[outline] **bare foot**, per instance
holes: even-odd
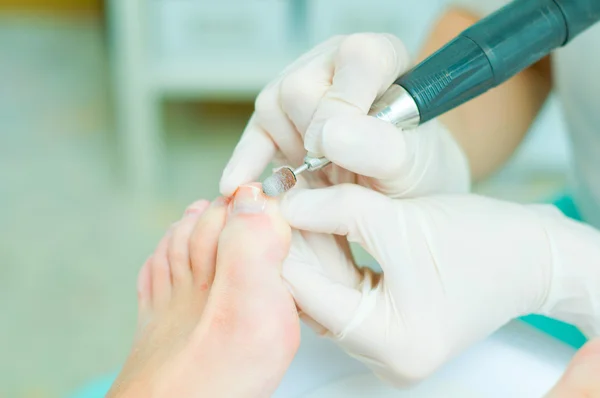
[[[138,285],[139,315],[138,333],[128,360],[108,396],[113,397],[264,397],[273,393],[294,356],[299,344],[299,322],[294,303],[280,276],[281,265],[288,252],[290,243],[290,228],[280,216],[275,202],[264,197],[259,186],[241,186],[230,204],[223,197],[208,207],[208,202],[197,202],[189,208],[183,218],[171,228],[140,272]]]
[[[600,338],[586,344],[575,356],[562,378],[545,398],[600,398]]]

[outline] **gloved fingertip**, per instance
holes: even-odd
[[[303,312],[299,312],[299,317],[303,322],[306,325],[316,334],[321,337],[325,337],[329,335],[330,334],[328,330],[309,316]]]
[[[290,223],[296,213],[295,209],[297,206],[298,202],[298,195],[301,195],[305,189],[299,188],[295,188],[285,194],[281,200],[279,205],[282,216]]]
[[[227,193],[229,192],[223,192],[228,190],[231,184],[230,183],[233,165],[232,166],[232,162],[231,158],[223,170],[221,176],[219,183],[219,187],[220,193],[224,196],[229,196],[231,195]]]
[[[221,179],[219,184],[219,188],[220,194],[226,197],[232,196],[236,188],[236,184],[232,183],[231,179],[227,176],[223,175]]]
[[[222,195],[227,197],[233,195],[239,186],[244,184],[249,183],[254,181],[253,176],[249,175],[248,170],[236,165],[229,164],[224,170],[219,184],[219,190]]]
[[[322,153],[321,145],[321,135],[322,135],[320,130],[313,126],[309,126],[304,136],[304,147],[307,152]]]
[[[332,153],[334,153],[340,142],[344,130],[347,130],[346,126],[345,119],[341,118],[331,118],[324,123],[322,132],[320,138],[320,142],[322,151],[324,155],[328,157]]]

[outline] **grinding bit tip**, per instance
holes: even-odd
[[[296,178],[292,170],[288,167],[282,167],[277,170],[270,176],[265,179],[262,185],[263,192],[270,197],[275,197],[280,195],[286,192],[295,186],[296,182]]]

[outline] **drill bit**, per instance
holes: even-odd
[[[274,173],[263,181],[262,188],[266,196],[273,197],[278,196],[286,192],[295,186],[297,181],[297,176],[308,169],[308,165],[306,163],[294,170],[287,166],[282,167],[274,171]]]

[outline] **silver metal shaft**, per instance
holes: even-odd
[[[309,169],[308,165],[305,163],[303,164],[294,170],[293,169],[293,173],[296,177],[303,172]]]
[[[372,105],[369,115],[388,122],[398,127],[406,129],[415,128],[420,124],[420,113],[415,101],[409,93],[401,86],[393,84],[380,98],[377,102]],[[304,164],[295,170],[293,174],[297,175],[307,170],[312,171],[318,170],[332,162],[323,157],[315,157],[308,154],[304,159]]]

